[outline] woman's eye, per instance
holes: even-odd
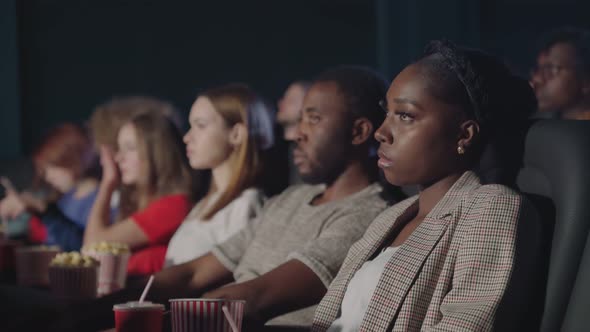
[[[396,112],[400,120],[405,121],[411,121],[415,118],[412,115],[406,112]]]
[[[320,118],[321,117],[314,115],[312,115],[308,117],[308,121],[313,124],[315,124],[319,122]]]

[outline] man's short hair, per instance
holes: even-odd
[[[385,98],[388,86],[387,81],[377,72],[367,67],[346,65],[332,68],[325,71],[320,74],[315,78],[314,83],[321,82],[332,82],[336,83],[341,93],[346,99],[346,104],[350,113],[354,119],[365,117],[371,122],[375,130],[380,127],[384,120],[385,114],[380,105],[380,101]]]
[[[577,63],[583,76],[590,79],[590,31],[585,29],[573,27],[563,27],[552,31],[546,36],[541,44],[540,52],[548,51],[550,48],[559,43],[565,43],[571,45],[574,49]]]

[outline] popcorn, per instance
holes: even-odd
[[[129,246],[127,244],[121,243],[101,241],[102,242],[94,243],[84,247],[83,250],[85,252],[91,252],[93,251],[99,253],[110,253],[114,255],[117,255],[130,252]]]
[[[57,254],[51,262],[49,266],[70,267],[89,267],[98,266],[99,262],[95,259],[89,256],[83,255],[78,252],[66,252]]]

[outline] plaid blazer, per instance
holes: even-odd
[[[479,178],[472,172],[468,171],[457,181],[397,251],[386,265],[362,322],[360,331],[488,331],[492,329],[496,311],[505,291],[511,275],[515,254],[516,229],[519,219],[524,219],[530,208],[524,208],[524,204],[529,204],[523,197],[505,186],[497,185],[481,185]],[[339,314],[341,305],[348,283],[363,263],[373,257],[392,240],[390,232],[401,222],[400,216],[418,209],[417,195],[390,207],[378,216],[367,230],[363,238],[352,246],[339,272],[316,310],[312,331],[326,331]]]

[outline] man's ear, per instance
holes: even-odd
[[[461,147],[467,150],[474,144],[476,140],[479,136],[480,130],[480,126],[476,121],[472,120],[466,120],[461,124],[459,138],[457,144],[458,147]]]
[[[234,147],[236,147],[244,143],[247,138],[247,130],[245,124],[241,123],[237,123],[232,127],[230,132],[229,135],[229,140],[230,144]]]
[[[360,145],[367,141],[370,138],[372,138],[373,130],[374,129],[372,123],[366,118],[359,118],[354,121],[352,128],[352,145]]]

